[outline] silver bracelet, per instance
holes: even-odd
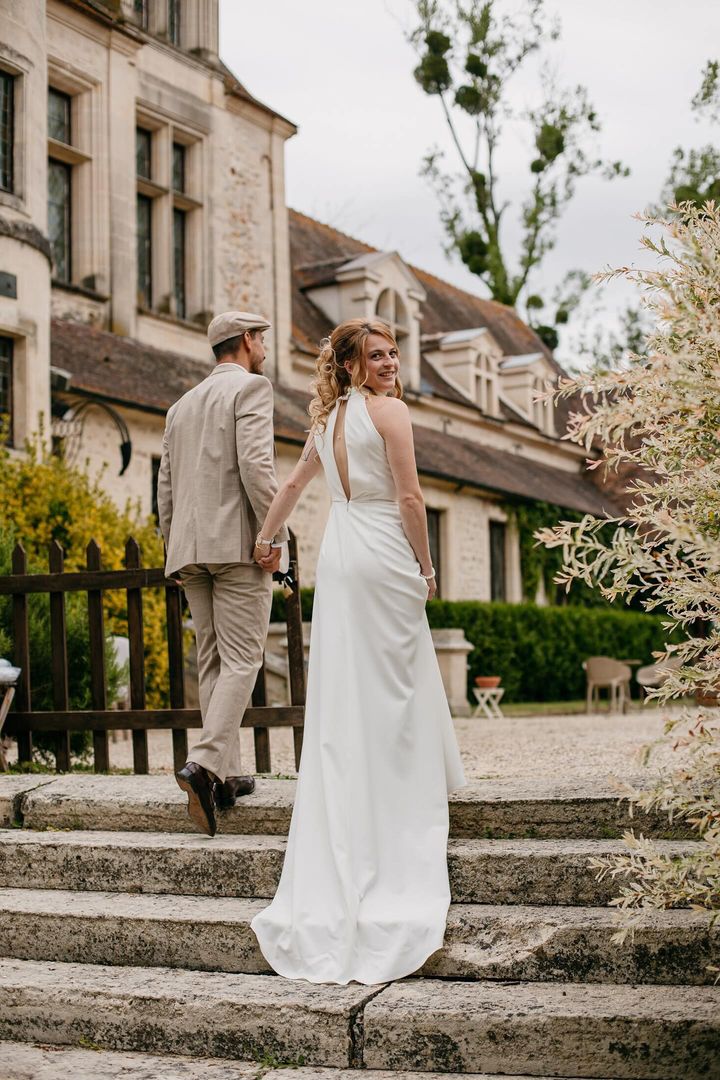
[[[431,573],[428,575],[420,574],[421,577],[428,581],[436,577],[436,572],[434,567],[431,567]]]
[[[258,534],[255,542],[256,546],[263,545],[273,546],[274,539],[264,539]]]

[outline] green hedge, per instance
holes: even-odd
[[[536,605],[435,600],[428,605],[428,618],[432,628],[461,627],[474,649],[469,655],[468,689],[477,675],[501,675],[506,702],[575,700],[584,697],[586,685],[582,662],[591,655],[606,655],[620,659],[633,658],[645,664],[653,662],[652,652],[661,649],[668,638],[661,616],[622,610],[565,606],[540,607]]]
[[[469,654],[468,692],[476,675],[501,675],[506,702],[577,700],[585,695],[585,675],[581,665],[588,656],[597,655],[636,659],[647,665],[653,662],[652,652],[662,649],[669,635],[662,627],[663,616],[610,608],[588,608],[577,606],[539,606],[529,603],[517,604],[435,600],[428,605],[428,618],[432,628],[462,628],[475,649]],[[285,619],[285,600],[281,593],[275,593],[271,619],[278,621]],[[302,589],[303,619],[311,620],[313,589]]]

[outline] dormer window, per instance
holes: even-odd
[[[394,290],[386,287],[380,294],[376,306],[376,313],[378,317],[388,324],[399,346],[403,339],[408,337],[410,333],[410,326],[406,307],[400,295]]]
[[[555,434],[553,405],[550,403],[535,400],[537,395],[546,392],[548,383],[554,382],[555,374],[543,353],[508,356],[500,362],[501,393],[524,417],[546,434],[551,436]]]
[[[311,264],[306,267],[309,279],[303,290],[310,300],[335,324],[353,318],[371,319],[376,316],[386,322],[394,333],[403,351],[403,382],[408,389],[417,390],[420,385],[420,308],[427,295],[412,270],[396,252],[366,251],[331,267],[321,264],[316,268]]]
[[[477,356],[475,371],[476,375],[476,401],[482,412],[492,416],[496,415],[498,411],[497,388],[497,378],[493,360],[489,354],[482,352]]]
[[[491,416],[499,415],[497,365],[502,355],[499,345],[485,327],[477,327],[443,334],[426,337],[424,351],[426,358],[454,388],[462,393],[485,414]]]

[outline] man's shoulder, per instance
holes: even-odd
[[[271,403],[273,399],[273,384],[266,376],[245,371],[242,379],[238,381],[235,396],[236,402],[246,401],[256,403],[260,401]]]

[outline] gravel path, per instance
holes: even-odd
[[[648,709],[623,715],[606,713],[582,715],[508,717],[492,721],[482,718],[455,718],[455,726],[468,779],[553,776],[606,778],[610,775],[625,776],[637,775],[641,770],[637,755],[641,747],[661,735],[666,711]],[[291,729],[275,729],[270,732],[273,773],[295,775]],[[169,772],[172,768],[171,736],[169,732],[149,732],[149,751],[151,772]],[[117,741],[110,743],[111,765],[122,768],[132,768],[132,745],[130,737],[124,738],[118,733]],[[254,761],[252,731],[241,732],[243,756],[250,772]],[[191,729],[188,734],[191,747],[199,733]],[[662,759],[654,754],[650,766]]]

